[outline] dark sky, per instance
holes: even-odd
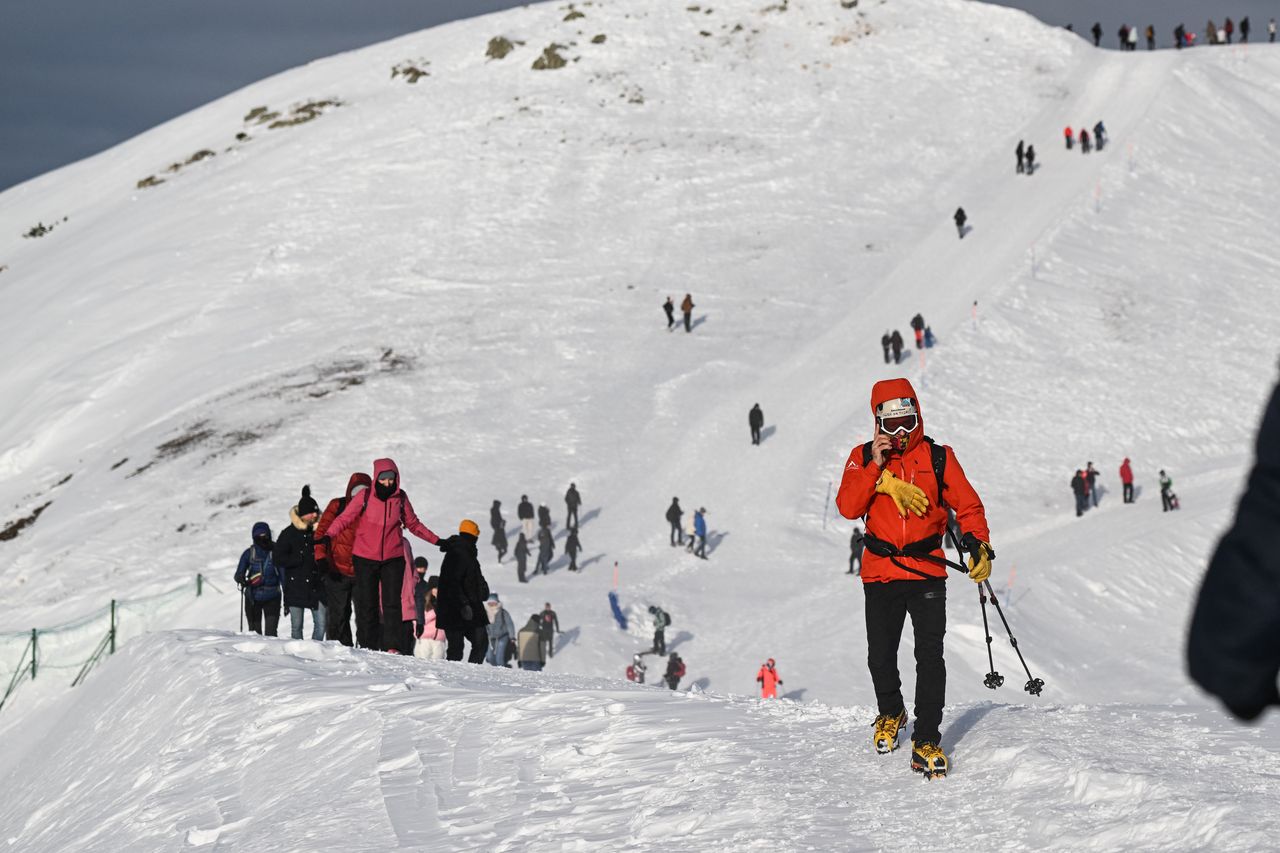
[[[269,75],[318,58],[452,20],[521,5],[511,0],[168,0],[5,0],[0,17],[0,190],[109,147],[166,120]],[[1104,46],[1114,46],[1116,32],[1126,13],[1157,26],[1162,44],[1169,44],[1172,27],[1181,19],[1198,32],[1210,15],[1251,15],[1256,39],[1265,38],[1265,23],[1279,4],[1271,0],[1218,0],[1005,0],[1000,4],[1026,9],[1057,25],[1067,23],[1063,10],[1068,9],[1078,32],[1100,19],[1106,31]]]

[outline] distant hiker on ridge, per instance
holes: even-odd
[[[581,495],[576,488],[576,483],[571,483],[564,497],[566,508],[566,527],[579,527],[578,510],[582,503]]]
[[[1025,155],[1024,141],[1020,140],[1017,145],[1015,152],[1016,156],[1016,173],[1019,174],[1024,173],[1025,169],[1024,161]]]
[[[891,346],[894,365],[900,363],[902,351],[904,346],[904,341],[899,331],[894,330],[891,337]]]
[[[959,207],[953,216],[957,228],[960,239],[963,239],[965,232],[965,225],[967,221],[967,215],[963,208],[964,207]]]
[[[847,573],[856,575],[860,573],[864,549],[865,545],[862,528],[855,524],[850,542],[850,548],[849,567]]]
[[[508,548],[508,542],[505,530],[505,520],[502,515],[500,501],[495,499],[491,507],[491,525],[493,532],[491,543],[497,551],[497,560],[500,564]]]
[[[672,330],[676,322],[674,315],[674,311],[675,307],[672,299],[669,295],[663,305],[663,309],[667,318],[667,325],[668,331]]]
[[[686,668],[683,661],[677,653],[673,652],[670,654],[664,677],[666,683],[669,689],[673,691],[677,689],[680,681],[684,676],[686,672]]]
[[[925,322],[921,314],[917,313],[910,321],[910,325],[914,332],[917,349],[923,349],[924,345],[923,336],[925,326]]]
[[[1035,159],[1036,157],[1034,145],[1029,145],[1026,151],[1026,172],[1029,176],[1034,174],[1035,168]]]
[[[687,333],[691,331],[691,319],[692,311],[695,305],[690,294],[687,293],[681,304],[681,309],[683,316],[684,327]]]
[[[526,571],[527,569],[527,562],[530,555],[530,546],[524,532],[522,530],[518,535],[518,539],[513,552],[517,562],[517,567],[518,581],[521,583],[527,583]]]
[[[581,549],[581,545],[577,527],[569,527],[565,545],[565,553],[570,559],[568,570],[576,573],[579,569],[576,560]]]
[[[881,343],[885,363],[888,364],[891,362],[890,348],[891,350],[891,337],[889,331],[886,330],[882,336]]]
[[[776,669],[776,661],[770,657],[759,670],[756,680],[761,686],[761,699],[777,699],[776,687],[784,683]]]
[[[1088,488],[1084,473],[1081,469],[1077,469],[1070,482],[1071,488],[1075,497],[1076,513],[1077,518],[1081,517],[1088,507]]]
[[[526,495],[522,495],[517,508],[517,517],[521,524],[524,536],[527,538],[532,538],[534,534],[534,525],[535,511],[533,506]]]
[[[678,497],[673,497],[672,503],[666,512],[666,520],[670,523],[671,543],[672,546],[679,546],[684,544],[683,528],[681,523],[683,512],[678,503]]]
[[[1064,136],[1067,150],[1069,151],[1073,149],[1074,134],[1072,126],[1067,126],[1064,130]]]
[[[1129,458],[1125,457],[1121,465],[1119,471],[1119,476],[1122,483],[1123,503],[1130,504],[1134,502],[1134,478]]]
[[[1094,40],[1095,47],[1100,47],[1100,42],[1103,32],[1100,22],[1095,22],[1091,30]]]
[[[544,575],[548,573],[549,564],[553,557],[555,552],[553,536],[549,527],[543,527],[539,530],[538,539],[538,553],[537,562],[534,573]]]
[[[755,403],[749,413],[749,425],[751,433],[751,440],[753,445],[759,445],[761,440],[761,433],[764,423],[764,417],[761,409],[759,403]]]

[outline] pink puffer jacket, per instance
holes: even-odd
[[[331,523],[326,532],[331,541],[336,541],[345,529],[352,524],[357,525],[352,551],[353,556],[374,561],[384,561],[404,556],[403,528],[431,544],[436,544],[440,539],[419,520],[407,496],[400,488],[400,476],[394,461],[386,458],[375,460],[373,470],[374,486],[363,493],[363,497],[353,498],[341,514]],[[385,501],[377,496],[377,476],[384,471],[394,472],[396,479],[396,491]]]

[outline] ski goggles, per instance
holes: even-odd
[[[877,419],[882,433],[891,435],[901,433],[909,433],[915,430],[919,424],[918,414],[910,414],[880,417]]]

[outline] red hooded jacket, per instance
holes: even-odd
[[[909,511],[906,518],[901,517],[893,500],[887,495],[877,493],[874,488],[883,470],[872,461],[863,466],[863,444],[854,447],[846,464],[836,499],[837,507],[843,516],[850,519],[865,518],[867,535],[889,542],[898,548],[938,535],[945,535],[947,513],[939,499],[939,485],[933,469],[931,449],[924,439],[924,421],[919,399],[909,381],[904,378],[877,382],[872,389],[871,406],[873,417],[877,406],[888,399],[907,397],[915,400],[920,422],[909,437],[907,448],[902,454],[887,456],[885,467],[899,479],[919,487],[929,499],[929,507],[922,518]],[[949,446],[942,445],[947,459],[945,470],[945,502],[954,510],[962,534],[971,533],[981,541],[991,544],[983,505]],[[878,556],[869,549],[865,552],[861,576],[864,583],[922,579],[920,575],[898,568],[889,557]],[[945,577],[948,571],[944,566],[916,558],[898,557],[898,561],[924,575],[937,578]],[[944,557],[942,547],[930,552],[936,557]]]
[[[355,575],[352,560],[352,549],[356,532],[355,527],[348,527],[336,541],[324,538],[330,525],[337,517],[351,500],[356,488],[363,486],[366,490],[372,486],[370,476],[361,472],[351,474],[344,498],[333,498],[327,505],[316,525],[315,536],[316,545],[315,550],[316,562],[326,571],[335,570],[341,574],[350,577]]]
[[[424,525],[417,516],[407,496],[400,488],[400,475],[393,459],[376,459],[373,468],[375,478],[380,471],[392,471],[396,477],[396,489],[385,501],[377,496],[376,485],[372,487],[360,498],[349,501],[346,507],[326,530],[332,540],[340,540],[344,531],[351,527],[356,530],[352,550],[352,556],[374,561],[384,561],[400,558],[404,555],[402,528],[433,545],[440,538]]]
[[[1119,470],[1119,473],[1122,484],[1132,484],[1134,480],[1129,458],[1125,458]]]

